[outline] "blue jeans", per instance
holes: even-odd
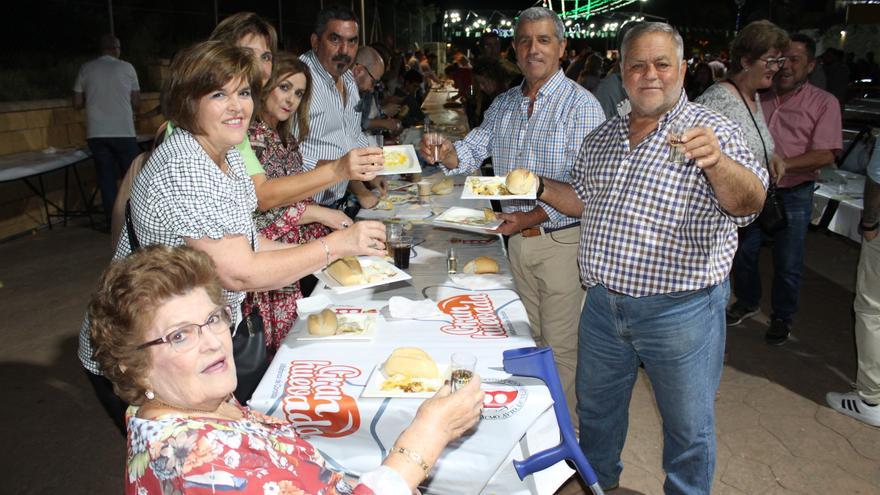
[[[580,321],[577,378],[578,415],[580,426],[580,445],[596,472],[602,486],[609,487],[617,483],[623,467],[620,458],[627,432],[629,404],[640,361],[644,366],[653,388],[663,425],[663,467],[667,475],[664,487],[665,494],[710,494],[715,462],[715,432],[714,409],[715,395],[721,376],[725,338],[725,308],[729,293],[729,284],[726,280],[720,284],[699,290],[636,298],[612,292],[600,285],[589,288]]]
[[[101,193],[102,205],[104,213],[109,219],[117,193],[117,182],[123,178],[133,160],[141,152],[135,137],[110,137],[108,138],[89,138],[87,142],[95,164],[97,182]]]
[[[762,294],[761,277],[759,266],[759,258],[762,242],[765,238],[772,238],[773,271],[771,302],[772,311],[771,318],[780,319],[790,324],[798,308],[800,285],[803,272],[804,245],[808,226],[811,219],[813,196],[813,182],[788,190],[780,190],[788,221],[788,227],[770,236],[762,232],[757,221],[739,230],[739,244],[733,266],[733,290],[737,300],[748,307],[759,308]]]

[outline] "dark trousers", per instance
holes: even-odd
[[[130,165],[140,152],[137,142],[136,137],[109,137],[107,138],[91,138],[87,140],[96,168],[96,178],[101,194],[103,210],[108,220],[117,194],[117,183],[124,176]]]
[[[87,370],[83,370],[94,390],[97,397],[105,410],[124,437],[126,436],[125,415],[128,405],[114,393],[112,384],[105,376],[93,374]]]
[[[763,239],[773,239],[772,253],[773,257],[773,274],[771,294],[772,319],[780,319],[790,324],[798,308],[806,236],[812,213],[813,182],[787,189],[779,189],[778,193],[783,201],[789,226],[770,236],[762,232],[757,221],[739,230],[739,246],[734,260],[732,274],[736,299],[751,308],[759,307],[762,295],[761,276],[759,268],[759,256]]]

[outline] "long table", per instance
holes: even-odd
[[[280,349],[249,404],[256,409],[293,422],[336,468],[356,476],[379,465],[401,430],[411,422],[421,401],[409,398],[360,398],[371,372],[398,346],[422,347],[441,365],[448,363],[452,352],[465,350],[478,356],[477,372],[481,374],[487,396],[483,417],[476,429],[445,450],[422,491],[429,494],[551,494],[573,472],[563,463],[519,481],[510,462],[559,443],[559,434],[548,389],[540,380],[509,376],[501,371],[503,350],[533,346],[526,313],[514,289],[501,238],[433,227],[429,219],[408,221],[415,239],[409,271],[413,280],[343,295],[337,294],[319,284],[311,299],[325,297],[331,306],[358,311],[380,310],[377,333],[373,341],[298,341],[306,332],[302,316]],[[501,274],[490,278],[447,274],[446,247],[456,247],[459,270],[472,257],[491,255],[501,265]],[[426,319],[392,319],[384,307],[391,296],[403,296],[413,300],[432,299],[442,314]],[[460,200],[462,178],[451,195],[431,197],[420,206],[429,210],[432,217],[449,206],[484,207],[486,201]],[[394,207],[403,210],[410,208],[404,204]]]
[[[813,206],[813,223],[827,222],[827,230],[861,243],[861,236],[858,230],[863,208],[863,199],[865,176],[841,170],[825,167],[821,172],[814,195]]]
[[[35,194],[41,198],[48,226],[51,230],[53,217],[60,217],[65,224],[69,216],[88,216],[91,223],[90,199],[83,188],[76,165],[89,159],[92,155],[85,149],[62,149],[58,150],[51,148],[43,151],[32,151],[0,156],[0,183],[17,181],[21,180]],[[64,188],[62,205],[57,204],[48,198],[43,175],[64,169]],[[69,173],[72,168],[77,187],[84,205],[85,211],[73,211],[68,208],[68,194],[67,189]],[[56,212],[49,211],[51,205]]]

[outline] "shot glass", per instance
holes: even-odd
[[[426,141],[430,154],[429,158],[431,159],[433,164],[437,164],[441,162],[440,152],[444,137],[440,132],[428,132],[426,135]]]
[[[668,161],[676,164],[683,165],[688,161],[685,155],[685,149],[682,140],[682,136],[688,128],[683,122],[673,121],[668,125],[667,136],[667,140],[669,144],[669,148]]]
[[[432,193],[431,189],[433,184],[429,181],[422,180],[422,181],[417,182],[418,194],[420,196],[430,196]]]
[[[473,377],[474,372],[477,359],[475,355],[464,352],[456,352],[451,355],[450,372],[451,372],[450,383],[453,392],[463,387],[469,383]]]
[[[401,235],[395,240],[390,241],[393,260],[396,267],[400,269],[408,269],[413,241],[412,236]]]

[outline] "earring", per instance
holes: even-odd
[[[155,399],[155,394],[152,390],[148,390],[144,392],[147,399],[151,400]]]

